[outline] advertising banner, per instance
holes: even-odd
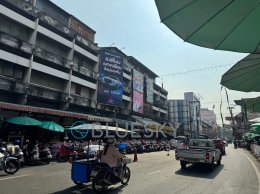
[[[121,55],[117,53],[104,49],[101,52],[100,57],[98,85],[98,103],[116,106],[122,106],[123,88],[123,65],[124,57]]]
[[[144,78],[143,74],[135,70],[133,72],[133,89],[141,93],[143,93],[144,82]]]
[[[147,98],[146,98],[148,103],[149,103],[153,104],[153,80],[148,78],[146,80],[146,92]]]
[[[143,97],[143,93],[138,92],[134,90],[133,91],[133,111],[136,112],[143,114],[144,112],[144,106]]]

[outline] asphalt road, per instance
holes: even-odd
[[[146,194],[205,194],[259,194],[259,184],[258,180],[260,164],[248,151],[240,149],[233,149],[232,145],[227,150],[227,155],[223,157],[221,166],[216,166],[213,172],[209,172],[205,167],[193,165],[188,166],[187,170],[180,170],[179,162],[174,159],[174,151],[170,151],[170,156],[167,156],[167,152],[159,152],[143,154],[138,155],[138,161],[129,165],[132,174],[131,179],[128,185],[124,187],[120,185],[110,187],[107,193]],[[6,194],[10,193],[13,194],[17,193],[21,194],[52,193],[56,194],[67,193],[92,193],[90,185],[77,186],[70,180],[70,172],[71,164],[67,163],[56,163],[54,162],[49,165],[22,168],[17,174],[10,176],[0,172],[0,193]]]

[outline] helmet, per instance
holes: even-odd
[[[14,143],[14,145],[20,145],[20,140],[15,140]]]

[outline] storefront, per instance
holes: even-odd
[[[40,121],[53,121],[59,124],[64,127],[73,125],[74,122],[78,121],[82,121],[88,123],[97,122],[106,123],[113,122],[113,119],[109,118],[72,112],[55,110],[53,109],[42,108],[30,106],[20,105],[10,103],[0,102],[0,139],[6,141],[11,142],[17,139],[22,139],[22,136],[26,136],[23,138],[32,138],[36,140],[43,139],[46,141],[53,141],[51,140],[59,141],[64,138],[65,134],[57,133],[40,129],[39,127],[32,126],[28,126],[16,125],[6,122],[6,119],[14,117],[27,116],[36,119]]]

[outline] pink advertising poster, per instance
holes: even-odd
[[[143,104],[143,93],[138,92],[134,90],[133,91],[133,111],[136,112],[143,114],[144,110],[142,109],[144,109]]]

